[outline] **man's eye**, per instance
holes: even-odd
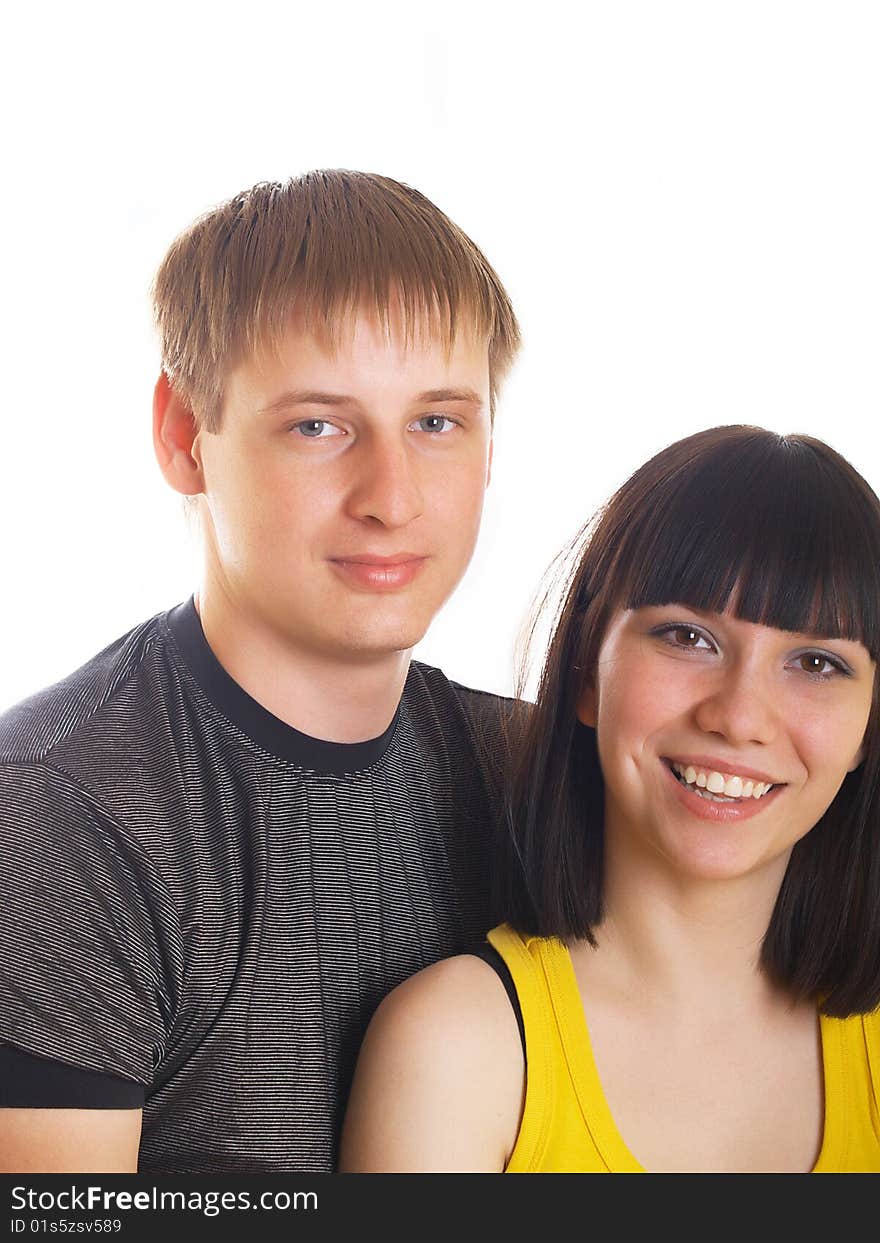
[[[314,439],[343,434],[341,430],[327,420],[311,419],[298,422],[291,427],[291,431],[304,437]]]
[[[455,422],[446,416],[438,414],[431,414],[433,415],[424,416],[416,421],[415,426],[421,430],[429,433],[438,434],[442,434],[447,433],[457,426]]]

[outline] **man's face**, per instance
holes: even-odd
[[[428,332],[406,346],[398,326],[387,335],[369,316],[359,316],[332,353],[294,319],[277,356],[254,358],[236,368],[227,380],[220,432],[200,432],[192,450],[202,463],[206,491],[201,499],[208,573],[231,605],[306,654],[360,659],[413,647],[467,569],[476,541],[491,457],[487,344],[461,332],[449,352]]]

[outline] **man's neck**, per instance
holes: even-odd
[[[229,606],[222,594],[201,588],[194,597],[206,641],[218,661],[233,680],[265,709],[291,727],[314,738],[341,743],[359,743],[379,737],[390,726],[401,697],[411,658],[410,651],[393,652],[347,661],[332,654],[296,649],[277,631]]]

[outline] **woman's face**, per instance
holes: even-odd
[[[577,716],[595,728],[606,793],[605,840],[644,849],[686,875],[717,879],[746,874],[776,861],[784,871],[793,844],[815,825],[835,797],[847,773],[861,762],[863,741],[872,699],[875,665],[862,643],[800,634],[742,621],[727,613],[706,613],[684,606],[666,605],[619,611],[611,621],[599,653],[596,684],[582,693]]]

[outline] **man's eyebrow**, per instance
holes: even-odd
[[[320,405],[333,407],[346,406],[356,406],[360,404],[354,396],[315,390],[292,390],[282,394],[266,406],[259,409],[258,414],[269,415],[277,414],[297,405]],[[418,394],[414,400],[415,405],[436,402],[466,402],[482,408],[484,403],[477,391],[466,386],[431,390]]]
[[[275,414],[296,405],[311,404],[334,406],[357,404],[355,398],[342,394],[337,394],[314,390],[292,390],[282,394],[266,406],[259,409],[258,414]]]
[[[442,402],[467,402],[482,407],[483,401],[479,394],[473,389],[469,387],[456,387],[431,390],[419,394],[415,400],[419,403]]]

